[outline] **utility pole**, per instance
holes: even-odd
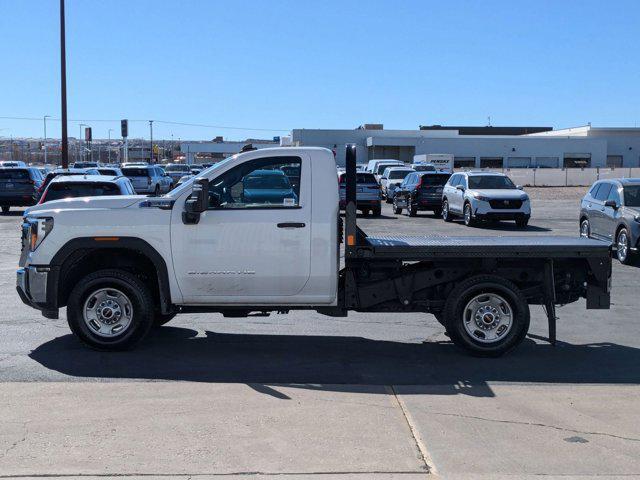
[[[149,120],[150,132],[150,161],[151,159],[150,164],[153,164],[153,120]]]
[[[111,142],[110,144],[111,138],[111,133],[113,129],[108,129],[108,163],[111,164]]]
[[[43,119],[44,125],[44,164],[48,163],[47,162],[47,138],[46,123],[46,119],[50,117],[49,115],[44,115]]]
[[[61,164],[63,168],[68,168],[68,149],[67,126],[67,109],[66,86],[66,51],[65,28],[65,9],[64,0],[60,0],[60,41],[61,63],[61,124],[62,128],[61,135]]]

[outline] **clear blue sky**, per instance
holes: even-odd
[[[119,136],[119,122],[100,122],[96,119],[150,119],[224,126],[272,129],[311,128],[353,128],[364,122],[381,122],[388,128],[413,129],[424,123],[485,125],[490,114],[493,125],[546,125],[562,127],[591,123],[598,126],[640,126],[640,1],[373,1],[67,0],[68,95],[70,119],[91,119],[95,137],[106,137],[109,127]],[[59,59],[58,0],[0,0],[0,117],[59,117]],[[220,134],[230,139],[273,136],[284,133],[154,124],[154,137],[208,139]],[[40,136],[43,122],[0,119],[0,136]],[[132,123],[131,136],[149,136],[147,123]],[[59,122],[50,121],[50,135],[59,135]],[[69,135],[78,135],[78,122],[69,122]]]

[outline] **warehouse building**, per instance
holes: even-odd
[[[420,126],[418,130],[385,130],[382,124],[366,124],[352,130],[307,129],[293,129],[292,134],[293,144],[303,146],[320,146],[334,150],[339,165],[344,165],[344,146],[350,143],[356,144],[358,159],[362,162],[377,158],[391,158],[410,163],[416,154],[440,153],[453,154],[457,168],[549,168],[640,167],[640,128],[596,128],[589,126],[556,130],[549,127],[516,127]]]

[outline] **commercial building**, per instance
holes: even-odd
[[[381,124],[367,124],[352,130],[308,129],[293,129],[292,134],[293,145],[326,147],[335,151],[338,164],[344,165],[344,145],[351,143],[356,145],[358,158],[362,161],[378,158],[391,158],[410,163],[415,154],[444,153],[454,154],[456,168],[577,168],[602,167],[640,167],[640,128],[596,128],[589,126],[556,130],[549,127],[502,127],[422,126],[417,130],[385,130]]]
[[[181,154],[185,156],[185,161],[189,164],[207,162],[215,162],[237,153],[245,146],[249,144],[258,149],[279,146],[280,142],[279,137],[272,140],[254,139],[249,139],[242,141],[224,141],[221,137],[217,137],[212,141],[184,141],[180,143],[180,148]]]

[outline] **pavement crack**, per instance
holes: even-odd
[[[399,398],[395,389],[392,385],[384,387],[387,391],[394,399],[401,411],[404,419],[408,427],[415,445],[420,455],[420,459],[424,463],[424,467],[428,473],[437,474],[435,467],[416,427],[415,426],[411,415],[403,401]]]
[[[24,421],[26,422],[22,422],[23,434],[22,438],[19,439],[14,442],[6,448],[4,452],[0,458],[4,458],[5,457],[20,444],[26,441],[29,432],[27,424],[28,426],[29,421]]]
[[[564,432],[586,435],[601,436],[613,438],[627,441],[640,442],[640,438],[622,436],[604,432],[588,431],[584,431],[535,422],[531,422],[512,420],[507,420],[468,415],[443,412],[429,412],[430,415],[446,416],[467,419],[471,419],[489,422],[538,427],[552,429]]]

